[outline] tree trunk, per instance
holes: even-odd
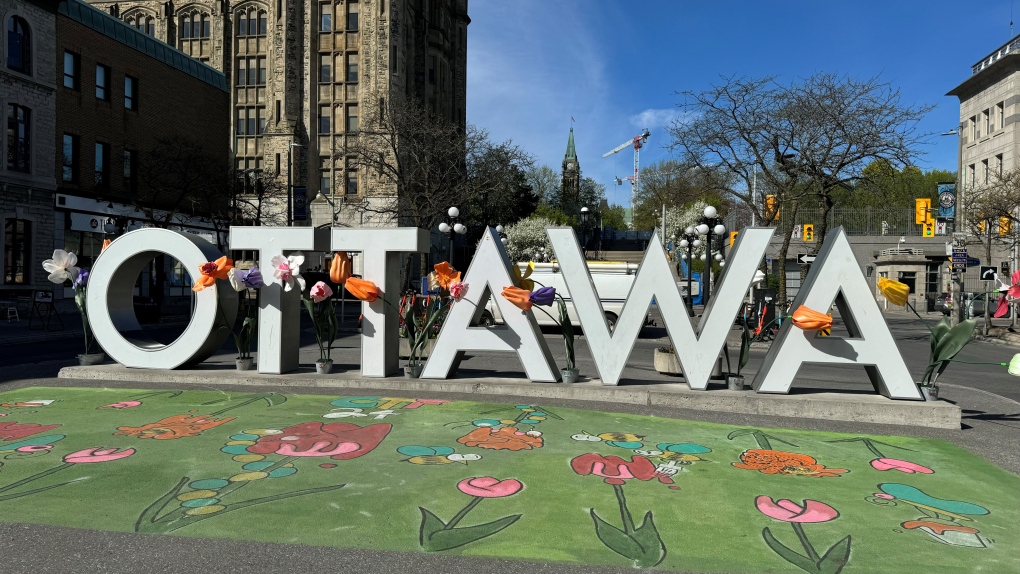
[[[779,267],[778,271],[779,283],[779,290],[776,303],[778,305],[785,305],[787,298],[787,290],[786,271],[785,264],[791,241],[791,231],[780,224],[779,227],[784,234],[784,236],[779,255]],[[792,212],[789,220],[795,222],[799,206],[797,202],[792,202]]]

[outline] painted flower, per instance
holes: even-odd
[[[351,277],[352,263],[346,252],[336,252],[331,263],[329,273],[330,280],[335,284],[342,285]]]
[[[909,294],[909,286],[899,281],[889,279],[885,277],[878,278],[877,287],[882,294],[891,303],[898,306],[903,306],[907,303],[907,299]]]
[[[97,447],[78,451],[67,455],[62,459],[66,463],[82,464],[85,463],[98,463],[111,461],[125,458],[131,456],[136,452],[134,448],[121,449],[113,448],[105,449],[101,447]]]
[[[919,530],[926,533],[938,542],[955,546],[982,548],[987,546],[979,535],[980,531],[978,529],[957,524],[950,524],[927,520],[904,521],[901,525],[906,530]]]
[[[136,407],[141,405],[143,403],[140,401],[123,401],[98,407],[103,409],[107,408],[120,409],[131,408]]]
[[[247,447],[248,452],[256,454],[277,454],[285,456],[316,457],[329,457],[336,460],[346,460],[360,457],[374,450],[391,430],[391,424],[374,424],[362,427],[349,423],[335,423],[307,422],[282,429],[282,433],[260,437],[255,444]]]
[[[101,249],[101,252],[105,251],[112,243],[112,239],[105,239],[103,242]]]
[[[540,433],[536,431],[525,432],[513,427],[505,427],[497,429],[490,427],[481,427],[473,430],[466,435],[458,439],[458,443],[471,447],[475,447],[493,450],[507,450],[514,451],[535,449],[543,447],[543,440]]]
[[[345,284],[347,289],[352,295],[360,300],[368,302],[375,302],[382,294],[379,288],[371,281],[361,279],[354,277],[350,277]]]
[[[650,460],[641,456],[633,456],[631,462],[617,456],[605,456],[595,453],[586,453],[571,460],[571,467],[578,475],[594,475],[602,477],[607,484],[620,485],[624,484],[626,480],[633,479],[644,481],[655,479],[664,484],[673,484],[672,479],[656,471],[656,467]]]
[[[207,262],[199,266],[199,271],[200,275],[195,281],[192,290],[196,293],[214,285],[217,279],[223,280],[227,280],[231,269],[233,269],[234,261],[223,255],[214,262]]]
[[[919,473],[924,474],[934,474],[933,470],[927,467],[908,461],[898,459],[884,458],[879,458],[871,461],[870,463],[873,468],[880,471],[897,470],[909,474]]]
[[[61,426],[60,424],[56,424],[42,425],[34,423],[26,423],[20,424],[14,421],[0,423],[0,440],[9,441],[19,440],[29,436],[48,431]]]
[[[772,518],[786,522],[795,523],[819,523],[831,521],[839,517],[839,513],[835,508],[815,500],[804,500],[803,505],[799,505],[789,500],[783,499],[775,501],[770,497],[762,495],[755,498],[755,503],[759,511]]]
[[[461,273],[453,269],[449,262],[445,261],[434,265],[434,277],[439,286],[443,289],[448,289],[451,283],[458,282],[461,280]]]
[[[456,301],[461,301],[466,294],[468,289],[468,284],[458,281],[450,283],[448,289],[451,296]]]
[[[794,325],[803,330],[808,331],[817,331],[829,328],[833,325],[833,320],[831,316],[815,311],[807,307],[802,305],[792,314],[792,321]]]
[[[523,311],[530,311],[533,305],[532,301],[530,299],[531,291],[510,285],[509,287],[504,287],[501,294],[504,298]]]
[[[72,280],[76,279],[79,273],[79,268],[76,267],[77,259],[76,255],[72,252],[67,252],[60,249],[54,249],[52,259],[43,260],[42,265],[44,270],[49,273],[48,280],[59,285],[67,280]]]
[[[242,274],[242,281],[247,288],[258,289],[262,288],[265,284],[262,275],[257,265]]]
[[[462,480],[457,484],[457,488],[462,492],[471,496],[485,498],[499,498],[513,495],[522,490],[523,484],[519,481],[513,478],[501,480],[491,477],[475,477]]]
[[[73,288],[77,289],[85,288],[89,277],[89,272],[85,269],[80,269],[78,274],[73,283]]]
[[[327,299],[333,295],[333,291],[324,281],[319,281],[311,287],[309,294],[314,303],[319,303]]]
[[[164,418],[159,421],[137,427],[121,426],[115,434],[123,436],[135,436],[141,439],[172,440],[185,437],[198,436],[204,431],[232,421],[236,417],[228,417],[221,419],[214,419],[207,415],[198,415],[180,414]]]
[[[735,467],[743,469],[759,471],[763,474],[779,474],[791,476],[824,477],[837,477],[844,473],[849,472],[845,469],[829,468],[817,463],[813,457],[803,454],[761,449],[750,449],[741,454],[739,463],[730,463]]]
[[[527,266],[525,271],[522,273],[518,265],[514,264],[511,266],[515,277],[515,281],[518,287],[527,291],[531,291],[534,290],[534,281],[529,278],[534,271],[534,262],[530,261]]]
[[[292,290],[296,282],[300,291],[304,291],[306,284],[304,278],[301,276],[300,267],[304,262],[304,256],[300,254],[296,254],[286,257],[281,255],[277,255],[272,258],[271,263],[274,269],[273,276],[284,284],[284,292]]]
[[[551,306],[555,300],[555,287],[543,287],[534,291],[530,294],[529,299],[532,303],[543,306]]]

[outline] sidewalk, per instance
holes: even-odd
[[[20,321],[12,319],[0,322],[0,344],[15,344],[39,342],[84,336],[80,317],[77,313],[67,314],[53,315],[50,319],[49,328],[37,318],[31,320],[27,317],[22,317]]]

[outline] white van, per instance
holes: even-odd
[[[599,297],[608,323],[612,329],[615,325],[636,277],[638,265],[633,263],[604,263],[589,261],[588,266],[596,292]],[[541,286],[554,287],[557,293],[563,297],[572,324],[577,327],[580,323],[564,279],[560,271],[558,263],[535,263],[535,269],[530,278],[536,282],[536,289]],[[497,324],[503,324],[503,318],[491,297],[487,304],[487,316],[483,316],[483,324],[490,318]],[[557,322],[538,309],[533,311],[539,325],[544,326],[555,326]],[[544,310],[558,319],[558,306],[554,305]],[[527,269],[527,263],[518,263],[522,273]],[[650,316],[646,316],[645,324],[651,324],[652,320]],[[498,292],[492,296],[500,296]]]

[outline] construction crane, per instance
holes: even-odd
[[[625,149],[629,146],[633,146],[634,154],[633,174],[625,178],[631,182],[632,191],[630,204],[632,216],[633,216],[634,201],[639,181],[639,162],[640,150],[651,134],[646,128],[643,133],[627,141],[606,153],[602,157],[608,157]],[[622,180],[617,177],[616,181],[618,185],[622,184]]]

